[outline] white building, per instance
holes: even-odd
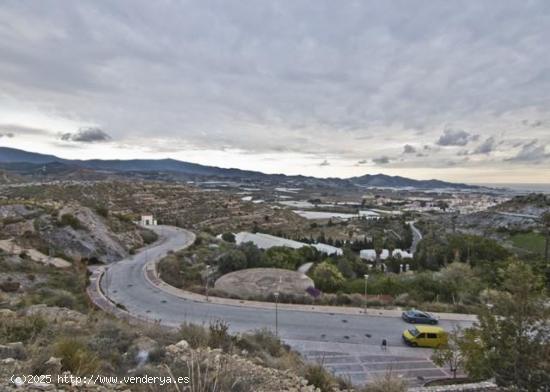
[[[158,220],[154,219],[153,215],[142,215],[141,217],[140,224],[146,226],[157,225],[157,221]]]
[[[364,218],[368,220],[378,220],[382,217],[381,216],[379,213],[369,210],[360,210],[359,212],[359,216],[360,218]]]
[[[409,252],[399,249],[395,249],[392,253],[392,257],[399,257],[402,259],[411,259],[413,258],[413,254]]]
[[[366,260],[371,261],[375,261],[376,259],[376,253],[374,249],[362,249],[364,250],[360,250],[360,258]]]
[[[360,258],[370,261],[375,261],[376,259],[376,251],[373,249],[362,249],[364,250],[360,250]],[[381,260],[385,260],[389,257],[389,253],[388,249],[383,249],[380,255],[379,259]]]
[[[281,246],[297,249],[306,246],[311,246],[315,248],[320,252],[330,255],[334,254],[338,255],[342,255],[343,253],[342,249],[326,244],[319,243],[315,244],[308,244],[288,239],[261,233],[240,232],[235,235],[235,241],[238,245],[247,242],[251,242],[261,249],[268,249],[272,247]]]
[[[372,261],[376,261],[376,251],[373,249],[364,249],[360,251],[360,258],[365,260]],[[413,254],[409,252],[399,249],[395,249],[392,253],[392,257],[399,257],[402,259],[413,259]],[[383,249],[379,257],[380,260],[385,260],[390,257],[390,253],[388,249]]]

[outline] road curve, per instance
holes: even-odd
[[[416,252],[418,244],[422,239],[423,237],[421,233],[415,225],[414,226],[415,221],[411,221],[409,222],[410,230],[411,228],[413,239],[412,237],[411,252],[414,255]]]
[[[144,267],[149,261],[161,259],[170,251],[182,249],[192,244],[194,240],[194,234],[186,230],[169,226],[150,227],[159,234],[159,241],[147,247],[135,255],[106,267],[101,282],[102,291],[112,302],[122,305],[132,315],[139,319],[156,320],[167,326],[177,326],[184,322],[190,322],[207,325],[212,321],[221,319],[227,321],[232,332],[241,332],[264,328],[275,329],[275,311],[271,308],[266,309],[209,303],[183,298],[155,287],[144,273]],[[295,341],[327,342],[376,345],[385,338],[391,346],[403,347],[401,334],[406,325],[400,319],[363,315],[348,315],[279,309],[278,314],[278,333],[284,340]],[[441,326],[449,328],[457,322],[442,319]]]
[[[331,371],[357,384],[364,384],[373,377],[391,371],[412,385],[418,385],[423,380],[449,376],[443,369],[439,369],[429,360],[431,350],[404,346],[401,339],[402,330],[411,327],[397,317],[384,317],[361,314],[342,314],[353,310],[339,309],[343,313],[300,310],[281,304],[278,309],[278,333],[283,340],[310,361],[318,361]],[[157,322],[168,327],[177,327],[184,322],[206,325],[213,321],[220,320],[227,322],[232,333],[236,333],[266,328],[275,331],[275,310],[273,304],[265,303],[265,307],[222,303],[205,302],[201,296],[185,294],[180,290],[164,286],[151,271],[151,264],[165,256],[170,251],[175,251],[190,246],[196,237],[190,231],[169,226],[155,226],[150,228],[159,234],[159,240],[132,256],[111,265],[94,269],[87,292],[92,300],[100,308],[132,323]],[[458,321],[441,319],[440,325],[449,330],[455,325],[468,326],[473,322],[450,314]],[[389,349],[381,353],[380,344],[383,338],[387,340]]]

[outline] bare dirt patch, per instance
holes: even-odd
[[[253,268],[232,272],[221,277],[215,282],[215,288],[230,295],[242,298],[250,298],[267,297],[276,292],[283,294],[305,294],[308,287],[313,287],[314,283],[309,277],[300,272],[282,269],[270,268]]]

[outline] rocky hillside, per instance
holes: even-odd
[[[546,212],[550,212],[550,195],[532,193],[528,195],[514,197],[510,200],[495,206],[491,211],[531,215],[536,216],[540,216]]]
[[[86,296],[85,290],[88,278],[85,264],[75,260],[68,268],[53,268],[34,261],[23,254],[10,254],[0,251],[0,391],[148,391],[240,391],[244,392],[263,391],[267,392],[290,391],[339,391],[341,384],[318,364],[307,364],[269,331],[257,331],[237,336],[228,334],[228,326],[219,320],[205,326],[185,324],[178,329],[166,329],[156,325],[131,325],[94,309]],[[92,374],[119,378],[116,384],[107,381],[85,386],[70,382],[70,376],[88,376]],[[11,375],[26,375],[30,374],[52,375],[51,379],[44,379],[32,384],[10,379]],[[122,376],[135,377],[157,377],[157,382],[122,381]],[[190,380],[176,385],[165,382],[169,378],[174,379],[186,377]],[[30,214],[33,208],[20,206],[13,209],[24,215]]]
[[[0,206],[1,239],[8,239],[12,238],[15,243],[25,248],[35,249],[47,255],[61,257],[67,260],[84,259],[97,262],[111,262],[116,261],[126,256],[134,249],[143,246],[145,242],[154,240],[154,236],[151,232],[141,229],[125,218],[111,215],[105,210],[99,209],[95,210],[75,204],[59,205],[54,202],[38,204],[9,204]]]
[[[0,170],[0,185],[16,183],[21,181],[21,178],[13,173],[9,173],[3,170]]]

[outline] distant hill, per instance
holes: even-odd
[[[363,176],[349,178],[350,181],[357,185],[367,187],[380,187],[403,188],[433,189],[444,188],[476,189],[480,187],[459,183],[452,183],[434,179],[430,180],[418,180],[397,176],[390,176],[382,174],[371,175],[371,173]]]
[[[42,164],[52,162],[65,162],[66,160],[57,157],[52,155],[48,155],[37,153],[16,149],[5,147],[0,147],[0,162],[5,163],[29,163]]]
[[[391,176],[380,174],[373,175],[369,174],[362,176],[345,179],[335,178],[319,178],[303,176],[289,176],[282,174],[267,174],[255,171],[209,166],[169,159],[152,160],[148,159],[120,160],[73,160],[63,159],[55,156],[36,153],[5,147],[0,147],[0,166],[5,170],[12,170],[20,174],[30,174],[37,173],[41,170],[61,174],[86,169],[100,172],[125,173],[174,173],[189,177],[210,177],[240,180],[258,180],[276,183],[290,183],[296,186],[343,187],[377,187],[400,188],[427,189],[448,188],[455,189],[478,189],[478,186],[446,182],[438,180],[418,180],[397,176]]]

